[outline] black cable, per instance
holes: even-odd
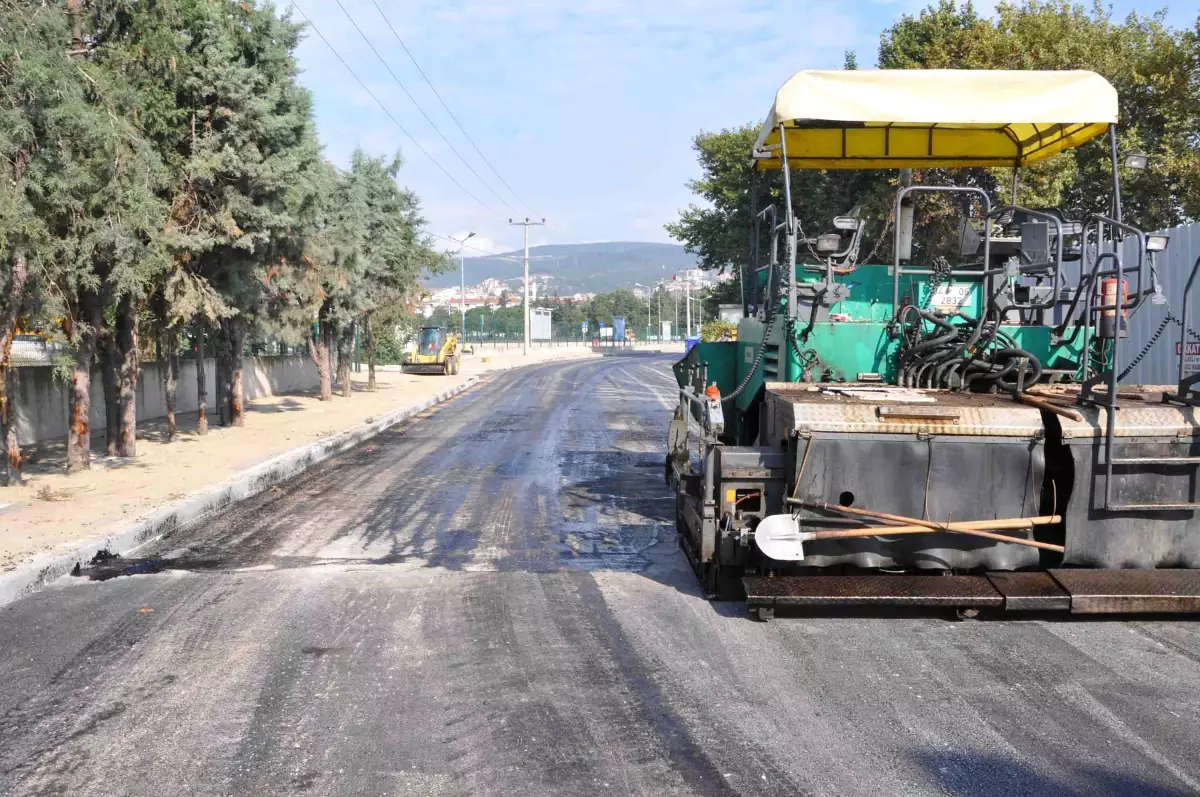
[[[482,160],[501,183],[519,203],[532,211],[531,206],[520,197],[483,153],[434,86],[432,82],[407,47],[386,15],[375,0],[371,1],[399,44],[416,68],[442,106],[466,139]]]
[[[456,186],[466,195],[485,208],[495,213],[500,213],[496,209],[484,202],[467,189],[426,150],[422,146],[370,90],[365,83],[338,52],[324,35],[293,0],[292,5],[299,12],[302,17],[356,81],[397,127],[413,144],[422,153]]]
[[[368,38],[361,28],[340,0],[334,0],[366,44],[396,83],[438,135],[447,145],[453,153],[476,178],[482,184],[499,200],[512,209],[517,209],[492,188],[464,158],[429,116]]]

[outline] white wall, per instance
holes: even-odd
[[[22,445],[66,436],[69,428],[68,384],[53,379],[51,367],[45,366],[25,366],[14,369],[11,385],[14,404],[18,440]],[[310,389],[318,386],[318,373],[310,358],[304,354],[272,357],[245,357],[243,383],[246,399]],[[139,421],[164,417],[166,413],[165,366],[158,362],[142,363],[137,394],[137,417]],[[177,413],[195,412],[198,407],[196,391],[196,361],[181,361],[177,392]],[[91,408],[89,422],[92,431],[104,429],[106,424],[102,382],[99,371],[93,371],[91,383]],[[211,415],[216,399],[215,361],[209,358],[205,363],[208,391],[208,406]]]

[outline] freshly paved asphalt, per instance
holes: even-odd
[[[613,357],[510,371],[300,478],[145,551],[146,561],[114,563],[96,574],[133,573],[105,580],[69,579],[0,611],[0,794],[41,795],[794,795],[1180,795],[1200,793],[1200,625],[1187,621],[950,620],[940,615],[790,617],[759,625],[734,604],[710,604],[698,594],[675,540],[672,501],[662,482],[662,449],[673,396],[667,358]]]

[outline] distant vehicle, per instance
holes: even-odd
[[[460,368],[460,348],[458,336],[439,327],[425,327],[420,330],[414,345],[406,353],[401,367],[404,373],[425,374],[429,373],[450,375],[457,374]]]

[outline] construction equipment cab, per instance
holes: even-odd
[[[458,374],[460,367],[460,347],[457,335],[438,327],[424,327],[420,331],[416,339],[405,356],[402,366],[403,373],[435,373],[449,375]]]

